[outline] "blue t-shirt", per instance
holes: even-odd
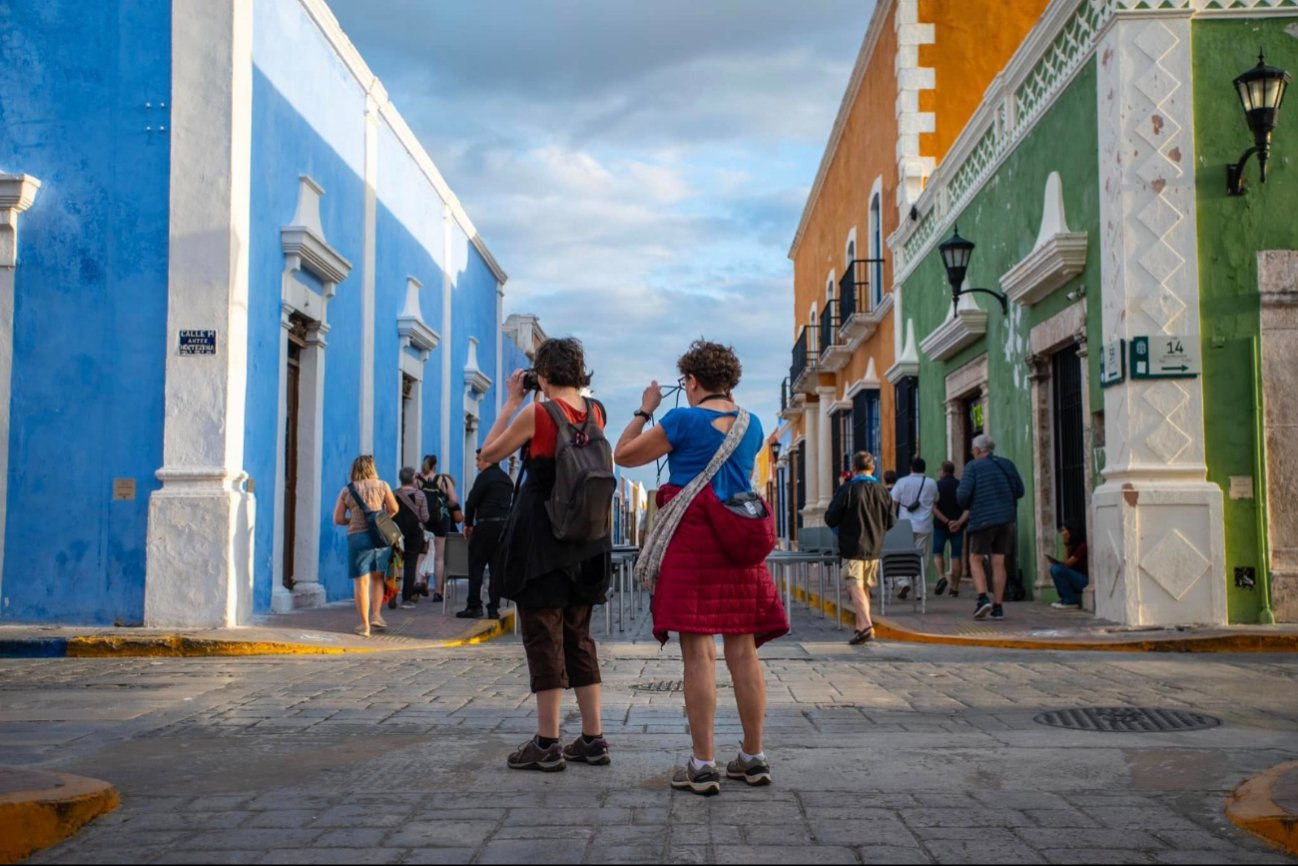
[[[717,418],[737,413],[727,413],[700,407],[686,407],[670,410],[659,422],[673,450],[668,454],[669,484],[683,487],[704,471],[725,438],[725,434],[711,425]],[[712,486],[719,499],[723,501],[736,494],[751,491],[750,481],[756,458],[762,446],[764,438],[760,422],[756,416],[750,414],[749,425],[744,437],[735,451],[713,478]]]

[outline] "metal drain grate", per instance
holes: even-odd
[[[1151,708],[1118,707],[1114,708],[1084,708],[1049,711],[1035,716],[1034,721],[1040,724],[1076,730],[1141,733],[1146,732],[1173,732],[1212,728],[1221,725],[1221,720],[1214,717],[1187,711]]]
[[[637,683],[632,686],[633,690],[658,693],[678,692],[683,690],[683,680],[654,680],[652,681]]]

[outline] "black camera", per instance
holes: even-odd
[[[523,374],[523,388],[525,392],[536,392],[540,391],[540,386],[537,374],[535,368],[527,368]]]

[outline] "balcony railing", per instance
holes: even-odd
[[[838,332],[840,321],[838,313],[838,304],[827,303],[820,315],[819,332],[819,354],[823,356],[831,346],[842,344]]]
[[[814,337],[816,326],[813,324],[802,327],[792,352],[792,362],[790,370],[790,383],[793,390],[797,391],[801,379],[810,369],[814,369],[817,365],[817,357],[812,348],[816,345]]]
[[[789,406],[790,390],[789,385],[790,383],[788,377],[781,382],[781,397],[780,410],[782,414],[788,410]]]
[[[860,313],[867,314],[875,307],[871,285],[882,272],[882,259],[855,259],[850,265],[839,282],[839,325],[841,326],[851,321],[853,315]],[[881,292],[879,298],[883,297]]]

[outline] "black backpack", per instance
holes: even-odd
[[[613,469],[612,447],[598,424],[592,424],[594,411],[588,398],[585,402],[587,413],[586,421],[579,426],[573,425],[559,406],[549,401],[541,404],[556,425],[555,482],[546,506],[555,538],[561,541],[586,541],[607,537],[611,531],[611,504],[616,485]]]

